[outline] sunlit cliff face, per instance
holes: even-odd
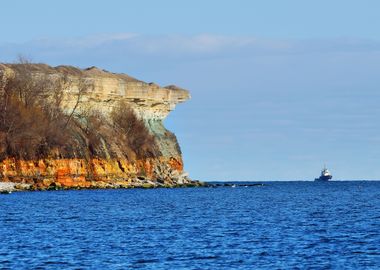
[[[114,74],[94,67],[83,70],[67,66],[52,67],[42,64],[29,64],[21,68],[27,68],[33,75],[33,79],[43,76],[52,82],[57,78],[65,78],[61,108],[66,114],[78,119],[78,123],[85,122],[90,112],[96,112],[105,122],[99,126],[100,142],[97,149],[89,151],[85,146],[86,142],[79,143],[79,151],[84,153],[78,158],[74,158],[52,159],[47,156],[37,160],[19,160],[11,156],[0,163],[0,181],[26,182],[34,186],[44,186],[57,185],[67,187],[96,187],[98,182],[124,181],[128,185],[132,185],[139,180],[151,180],[170,185],[187,182],[187,177],[183,171],[183,164],[179,145],[174,134],[165,129],[162,122],[177,104],[185,101],[190,98],[189,92],[175,86],[161,87],[153,83],[146,83],[124,74]],[[154,138],[156,147],[154,155],[140,155],[131,159],[131,154],[125,153],[120,146],[123,142],[117,137],[112,137],[115,127],[110,120],[112,112],[120,106],[121,102],[132,109],[136,115],[145,125]],[[17,73],[20,66],[16,64],[0,65],[0,77],[3,81]],[[79,128],[77,137],[86,137],[86,132]],[[147,153],[152,151],[145,149]]]

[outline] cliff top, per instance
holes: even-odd
[[[46,64],[36,63],[18,64],[4,63],[0,63],[0,70],[7,68],[17,71],[23,68],[27,65],[28,69],[32,72],[47,74],[56,74],[58,73],[70,76],[78,77],[97,78],[107,78],[120,79],[126,82],[137,82],[145,84],[152,86],[161,87],[154,83],[147,83],[145,82],[123,73],[114,73],[94,66],[83,69],[76,67],[68,65],[61,65],[54,67],[50,66]],[[164,86],[163,88],[174,90],[186,90],[175,85]]]
[[[33,75],[23,79],[33,80],[41,75],[47,75],[47,79],[57,79],[54,77],[67,77],[71,83],[66,84],[62,90],[65,94],[61,102],[65,112],[69,112],[76,108],[79,95],[82,102],[76,111],[96,110],[106,115],[110,113],[120,100],[126,101],[139,117],[146,119],[163,119],[175,108],[176,104],[184,102],[190,98],[190,93],[186,90],[174,85],[162,87],[154,83],[147,83],[136,79],[128,75],[114,73],[94,67],[83,69],[71,66],[62,65],[54,67],[44,64],[23,63],[17,64],[0,64],[0,83],[5,78],[25,74]],[[85,79],[87,85],[89,86],[83,94],[78,95],[80,87],[88,87],[80,84],[81,79]]]

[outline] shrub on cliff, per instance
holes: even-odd
[[[142,120],[137,117],[134,112],[129,106],[126,102],[120,101],[113,109],[111,113],[111,119],[112,121],[119,140],[120,140],[135,153],[137,158],[152,157],[158,156],[158,148],[155,141],[154,137],[149,131]]]
[[[121,102],[114,108],[109,118],[89,108],[85,111],[81,109],[77,111],[81,104],[82,97],[94,86],[83,77],[77,76],[74,87],[70,78],[63,73],[54,74],[44,73],[44,64],[32,64],[28,62],[20,62],[19,64],[11,65],[13,72],[12,76],[0,76],[0,160],[10,157],[21,159],[56,158],[119,158],[123,157],[132,161],[150,157],[156,157],[160,154],[154,136],[150,134],[143,121],[135,115],[133,111],[126,102]],[[71,111],[63,111],[65,90],[74,88],[78,91],[73,93],[74,97]]]
[[[5,144],[5,151],[1,153],[1,157],[9,156],[27,159],[32,159],[46,154],[49,148],[53,146],[60,146],[65,140],[65,134],[57,131],[60,129],[59,122],[52,121],[42,108],[37,106],[27,106],[17,98],[11,97],[6,100],[1,100],[0,130]]]
[[[14,66],[14,73],[13,75],[1,80],[0,91],[0,136],[2,139],[0,150],[0,158],[13,157],[24,159],[32,159],[48,156],[55,149],[59,148],[60,155],[66,155],[72,152],[73,141],[70,140],[71,134],[70,129],[66,128],[68,121],[68,117],[62,112],[61,105],[63,97],[63,89],[68,80],[64,77],[49,78],[46,74],[36,74],[32,72],[32,65],[28,62],[22,62]]]

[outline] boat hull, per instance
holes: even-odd
[[[313,181],[324,182],[328,181],[332,179],[332,176],[330,175],[328,176],[320,176],[319,178],[315,178],[315,180]]]

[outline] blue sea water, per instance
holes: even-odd
[[[23,192],[0,196],[0,269],[218,269],[380,269],[380,182],[337,182],[324,183],[304,182],[267,182],[265,186],[173,189],[90,190],[45,192]]]

